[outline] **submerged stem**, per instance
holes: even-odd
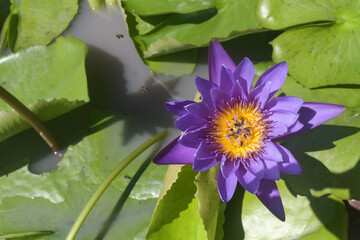
[[[56,153],[60,151],[60,147],[55,139],[45,126],[29,109],[14,96],[5,89],[4,88],[0,86],[0,98],[13,108],[16,112],[32,126],[44,140],[47,143],[54,153]]]
[[[138,156],[152,145],[167,136],[168,132],[166,129],[144,143],[139,147],[132,152],[122,161],[120,163],[108,176],[101,184],[95,192],[87,203],[74,223],[65,240],[73,240],[76,236],[82,225],[92,209],[95,205],[98,200],[104,192],[123,169],[129,164]]]

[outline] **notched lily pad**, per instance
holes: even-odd
[[[49,43],[66,29],[78,10],[78,5],[77,1],[71,0],[63,0],[55,1],[39,0],[35,1],[27,0],[11,0],[11,14],[19,17],[18,25],[10,26],[9,31],[14,31],[13,28],[17,28],[17,35],[16,42],[13,49],[16,51],[23,48],[36,45],[45,45]]]
[[[358,39],[360,33],[360,2],[348,0],[342,1],[324,1],[320,0],[312,1],[308,0],[304,1],[296,0],[263,0],[259,2],[258,13],[263,26],[273,29],[280,29],[303,24],[302,27],[292,28],[286,31],[270,43],[273,45],[273,60],[277,63],[285,60],[289,65],[289,74],[306,87],[313,88],[330,85],[343,85],[360,84],[360,69],[359,71],[360,55],[353,49],[360,49],[360,43]],[[312,24],[319,21],[326,24]]]

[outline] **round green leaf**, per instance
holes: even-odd
[[[63,32],[68,26],[70,22],[74,17],[78,9],[78,4],[76,0],[61,0],[57,1],[39,0],[35,1],[27,0],[11,0],[12,4],[11,9],[11,14],[18,14],[19,18],[19,23],[17,27],[17,31],[18,33],[16,41],[15,50],[36,45],[45,45],[49,43],[57,36]]]
[[[317,21],[325,21],[329,23],[325,24],[314,24],[288,30],[271,42],[273,49],[273,60],[277,63],[285,60],[289,66],[289,74],[303,85],[309,88],[314,88],[329,85],[360,84],[360,72],[358,66],[360,62],[360,57],[354,49],[358,49],[360,45],[358,38],[360,34],[360,26],[359,22],[360,12],[360,2],[350,0],[340,1],[325,1],[319,0],[315,1],[285,0],[267,0],[259,2],[258,13],[264,26],[274,29],[280,29],[286,27]]]
[[[88,101],[87,84],[85,69],[85,57],[87,53],[87,48],[86,44],[75,38],[69,36],[65,38],[58,38],[56,42],[49,46],[42,46],[32,47],[6,57],[0,58],[0,85],[15,96],[24,104],[31,108],[34,112],[42,121],[46,121],[66,113]],[[5,139],[30,127],[29,124],[15,113],[9,105],[0,100],[0,121],[1,125],[0,130],[0,141]]]
[[[333,198],[323,197],[318,199],[312,197],[308,198],[299,196],[294,196],[287,188],[282,180],[276,182],[277,183],[285,210],[286,217],[286,221],[282,222],[272,215],[272,213],[259,201],[255,195],[245,192],[244,198],[242,203],[243,207],[241,215],[245,235],[245,239],[271,239],[275,240],[284,239],[296,239],[294,238],[309,239],[322,239],[346,239],[347,233],[347,213],[344,204],[340,201]]]
[[[309,198],[293,194],[286,186],[284,181],[280,180],[277,183],[285,211],[286,219],[285,223],[279,220],[258,200],[256,196],[242,189],[237,189],[233,198],[226,206],[224,231],[226,240],[239,239],[249,239],[256,240],[269,239],[273,240],[298,239],[340,239],[347,239],[347,212],[343,203],[337,199],[324,196],[320,198],[309,197]]]

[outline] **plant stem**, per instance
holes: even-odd
[[[152,145],[167,136],[168,132],[166,129],[144,143],[127,156],[108,176],[101,184],[95,192],[87,203],[74,223],[65,240],[74,240],[79,230],[92,209],[98,200],[104,192],[123,169],[129,164],[138,156]]]
[[[5,239],[22,238],[35,236],[46,235],[54,234],[54,232],[50,231],[35,231],[33,232],[29,232],[17,233],[4,235],[0,236],[0,239]]]
[[[5,89],[4,88],[0,86],[0,98],[13,108],[15,111],[19,113],[21,117],[25,119],[38,133],[44,140],[47,143],[54,153],[58,153],[60,150],[60,148],[57,142],[50,132],[49,132],[45,126],[29,109],[14,96]]]

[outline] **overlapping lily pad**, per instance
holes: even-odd
[[[63,32],[67,27],[76,14],[78,9],[78,4],[76,0],[68,0],[54,1],[40,0],[36,1],[26,0],[12,0],[11,15],[18,15],[19,21],[17,28],[17,37],[15,46],[15,50],[36,45],[46,45],[57,36]]]
[[[85,138],[76,146],[70,146],[64,157],[59,164],[59,168],[48,173],[37,175],[30,173],[26,166],[14,172],[0,178],[0,191],[1,195],[0,208],[0,237],[9,234],[38,231],[51,231],[55,234],[37,237],[36,239],[64,239],[77,216],[97,187],[122,159],[141,144],[150,135],[144,134],[140,136],[136,134],[128,135],[129,127],[134,118],[118,115],[107,128],[102,128],[98,125],[93,126],[90,131],[98,131]],[[161,187],[161,183],[165,169],[157,166],[147,169],[144,174],[145,179],[139,178],[143,186],[136,185],[130,197],[120,200],[124,207],[119,207],[119,201],[115,212],[115,216],[109,224],[104,224],[112,212],[117,200],[126,191],[132,188],[134,184],[135,174],[140,165],[145,161],[149,164],[154,153],[153,149],[149,150],[131,164],[116,180],[105,193],[90,214],[78,235],[78,239],[91,239],[102,236],[111,239],[142,239],[147,227]],[[150,174],[151,182],[145,177]],[[157,180],[160,184],[154,184]]]
[[[289,74],[303,85],[309,88],[314,88],[329,85],[339,85],[360,84],[360,72],[358,66],[360,62],[360,56],[355,49],[359,49],[360,45],[359,39],[360,31],[360,26],[359,22],[360,14],[360,2],[350,0],[340,1],[328,1],[320,0],[312,1],[308,0],[304,1],[298,0],[260,0],[258,8],[258,15],[263,26],[272,29],[280,29],[292,27],[271,42],[274,50],[272,59],[276,62],[286,61],[289,65]],[[295,27],[299,25],[302,27]]]
[[[0,59],[0,85],[11,93],[23,103],[31,108],[42,121],[46,121],[61,115],[73,109],[82,105],[89,100],[87,90],[87,83],[85,71],[85,57],[87,53],[87,48],[86,44],[69,36],[65,38],[59,38],[57,42],[47,47],[43,46],[32,47],[27,49]],[[0,121],[1,125],[0,130],[0,141],[5,139],[28,128],[28,123],[17,115],[5,102],[0,101]]]
[[[287,188],[284,182],[280,179],[277,183],[285,209],[286,221],[282,222],[272,215],[253,194],[242,191],[236,193],[236,198],[232,199],[226,210],[226,216],[225,239],[274,239],[278,240],[283,239],[347,239],[347,213],[345,207],[342,202],[336,199],[327,197],[317,198],[309,198],[293,195]],[[234,222],[237,226],[231,226]],[[239,225],[239,218],[241,218],[241,222]],[[235,210],[242,209],[238,211]]]
[[[255,11],[257,0],[246,1],[242,0],[230,1],[218,0],[202,1],[198,0],[194,1],[169,1],[163,0],[154,2],[154,1],[145,0],[139,1],[128,0],[121,2],[126,16],[130,34],[136,44],[139,51],[145,62],[150,61],[157,60],[157,57],[185,50],[206,46],[213,37],[222,40],[229,39],[234,37],[264,30],[256,16]],[[175,54],[171,55],[179,57],[177,61],[172,57],[172,62],[177,62],[181,59],[180,63],[195,63],[195,58],[190,50],[185,56],[183,52],[181,57]],[[163,70],[149,63],[151,69],[158,72]],[[183,65],[183,73],[189,73],[194,69],[189,67],[186,70]]]

